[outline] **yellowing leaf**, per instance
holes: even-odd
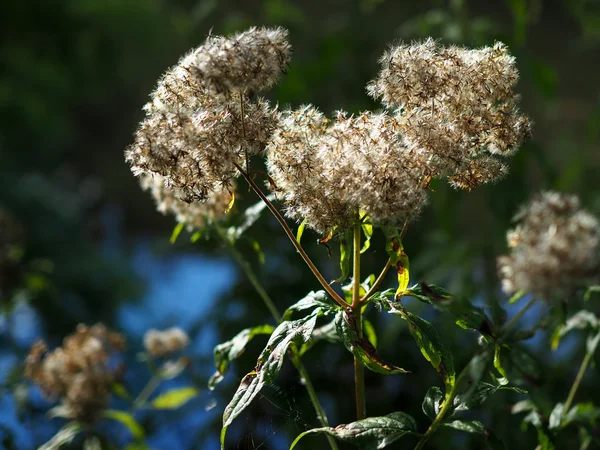
[[[231,198],[229,203],[225,211],[226,214],[230,212],[234,205],[235,201],[235,193],[233,192],[231,192]]]
[[[390,258],[390,263],[392,267],[396,269],[398,276],[398,287],[396,291],[396,299],[398,299],[404,294],[408,287],[410,277],[409,276],[409,259],[404,250],[400,235],[397,230],[393,230],[391,238],[386,246],[386,250]]]
[[[180,388],[172,389],[161,394],[152,401],[152,407],[156,409],[176,409],[182,406],[194,397],[198,395],[199,391],[193,387]]]

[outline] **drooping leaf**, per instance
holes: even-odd
[[[38,448],[38,450],[58,450],[65,445],[69,445],[81,430],[82,432],[82,428],[80,424],[76,422],[70,422],[65,425],[47,442]]]
[[[563,324],[557,327],[554,331],[552,337],[552,349],[555,350],[564,336],[571,331],[577,329],[583,330],[587,329],[595,331],[600,329],[600,322],[595,314],[589,311],[581,310],[572,316]]]
[[[210,390],[214,390],[215,386],[220,383],[229,369],[230,363],[241,355],[245,349],[246,345],[257,335],[269,335],[274,331],[274,327],[267,325],[262,325],[245,329],[240,332],[232,339],[218,345],[214,349],[214,355],[216,371],[209,380],[208,387]]]
[[[495,384],[496,385],[486,382],[480,381],[475,387],[468,398],[461,394],[457,395],[454,402],[455,407],[454,408],[455,411],[460,411],[473,409],[481,405],[489,397],[500,390],[511,390],[520,393],[525,393],[527,392],[518,388],[506,385]]]
[[[334,281],[338,282],[342,282],[347,279],[350,271],[350,265],[352,257],[352,246],[351,231],[346,231],[342,236],[340,240],[340,264],[341,274],[339,278]]]
[[[130,413],[124,411],[114,410],[105,410],[103,413],[103,417],[120,422],[122,424],[127,428],[133,437],[137,440],[143,440],[145,433],[142,427]]]
[[[340,425],[336,427],[326,427],[309,430],[299,435],[291,444],[290,450],[294,448],[300,439],[307,435],[323,433],[330,435],[339,440],[353,445],[365,450],[375,450],[384,448],[406,435],[416,433],[416,422],[411,416],[402,412],[396,412],[380,417],[372,417],[347,424]]]
[[[256,367],[242,379],[240,384],[230,403],[226,406],[223,416],[223,427],[221,435],[221,447],[224,448],[224,442],[227,428],[253,400],[264,386],[273,382],[280,371],[287,349],[296,341],[305,342],[309,340],[315,327],[316,321],[320,313],[318,307],[307,316],[298,320],[282,322],[273,332],[265,348],[259,356]]]
[[[388,375],[402,373],[409,373],[406,370],[391,364],[387,363],[380,359],[375,348],[369,340],[364,337],[358,337],[356,321],[355,317],[350,309],[346,311],[340,311],[336,317],[336,328],[337,332],[345,346],[350,352],[362,362],[365,367],[375,372]]]
[[[435,309],[452,314],[456,317],[456,324],[462,328],[475,330],[486,336],[491,336],[493,332],[493,327],[490,320],[482,309],[474,306],[467,299],[456,297],[440,287],[432,284],[419,283],[406,290],[405,295],[413,297],[425,303],[432,305]]]
[[[316,344],[322,341],[325,341],[331,343],[335,343],[342,342],[337,332],[335,323],[336,319],[334,318],[332,321],[320,327],[314,329],[310,340],[301,346],[299,355],[302,356]]]
[[[400,299],[402,295],[404,295],[408,285],[410,276],[409,273],[409,259],[404,250],[400,233],[395,229],[389,229],[388,232],[390,236],[389,241],[386,246],[386,250],[389,255],[391,267],[396,270],[398,277],[398,287],[396,291],[396,299]]]
[[[155,409],[176,409],[182,406],[193,398],[197,396],[199,393],[198,389],[191,387],[186,387],[182,388],[178,388],[169,390],[159,395],[151,402],[151,406]]]
[[[283,320],[289,320],[292,316],[294,312],[315,308],[324,314],[330,314],[335,312],[340,309],[339,305],[329,298],[325,291],[321,290],[316,292],[312,291],[305,297],[287,309],[283,315]]]
[[[494,366],[498,372],[503,376],[501,377],[507,378],[506,372],[505,371],[502,365],[501,355],[501,351],[502,347],[501,345],[496,344],[495,348],[494,357]]]
[[[447,393],[451,390],[454,385],[456,376],[453,359],[451,354],[444,345],[436,329],[427,321],[407,311],[400,305],[396,303],[388,302],[388,308],[389,312],[400,316],[409,323],[409,330],[416,342],[423,355],[432,365],[442,378],[445,384]]]
[[[422,406],[423,411],[427,417],[433,421],[437,416],[440,410],[441,402],[443,401],[444,395],[439,387],[435,386],[429,388],[423,401]]]
[[[365,237],[365,240],[362,247],[360,251],[361,254],[367,251],[370,247],[370,241],[372,237],[373,233],[373,225],[368,223],[363,223],[361,226],[363,233]]]
[[[474,420],[466,420],[463,419],[459,420],[455,420],[444,423],[444,426],[465,432],[479,434],[485,437],[489,447],[495,450],[505,449],[504,443],[493,433],[484,426],[480,421]]]
[[[178,223],[174,228],[172,234],[170,238],[170,243],[173,244],[176,242],[185,225],[183,222],[182,223]]]
[[[307,221],[307,219],[304,219],[300,224],[297,231],[296,238],[296,239],[299,245],[301,243],[301,239],[304,232]]]

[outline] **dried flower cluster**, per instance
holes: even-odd
[[[289,61],[291,49],[286,40],[287,34],[283,29],[254,28],[229,38],[210,36],[204,44],[186,55],[162,77],[145,108],[146,116],[136,132],[135,142],[126,150],[126,160],[131,164],[134,175],[159,175],[164,178],[165,186],[173,191],[178,198],[189,203],[206,201],[216,193],[231,189],[234,179],[238,174],[236,166],[244,163],[247,156],[262,152],[272,133],[278,127],[278,112],[261,98],[251,100],[252,91],[264,89],[273,85]]]
[[[60,399],[68,417],[84,422],[90,423],[97,419],[100,412],[107,407],[111,389],[117,370],[111,366],[111,353],[124,350],[125,341],[121,334],[107,330],[105,326],[98,324],[91,327],[79,325],[76,332],[65,339],[62,346],[49,353],[44,341],[39,341],[32,347],[25,363],[25,376],[36,383],[47,396]]]
[[[563,298],[591,280],[597,280],[600,274],[600,224],[596,218],[581,208],[577,197],[553,192],[545,192],[532,200],[515,218],[519,223],[516,228],[508,232],[507,239],[511,250],[509,255],[498,258],[498,268],[504,291],[510,294],[522,290],[544,299]]]
[[[185,225],[190,230],[194,229],[201,230],[223,217],[232,199],[232,194],[235,190],[235,185],[230,187],[229,190],[217,191],[212,192],[210,197],[204,202],[187,203],[178,198],[173,191],[166,186],[163,176],[157,175],[142,175],[140,178],[140,183],[143,189],[149,191],[157,204],[157,210],[165,215],[168,214],[175,216],[177,222]]]
[[[498,157],[510,155],[529,132],[529,121],[517,111],[517,97],[512,91],[518,77],[514,61],[503,44],[476,50],[439,46],[430,39],[422,43],[398,46],[385,53],[381,61],[383,68],[378,78],[369,84],[368,91],[372,96],[382,99],[389,112],[377,114],[368,112],[352,117],[340,112],[331,123],[313,107],[309,106],[285,113],[281,124],[268,146],[268,168],[277,187],[285,196],[288,216],[297,220],[306,219],[307,225],[322,233],[349,226],[364,212],[375,225],[399,225],[418,214],[426,199],[426,189],[431,179],[447,177],[453,186],[470,190],[481,184],[498,179],[508,169]]]
[[[161,357],[176,353],[188,346],[189,342],[189,338],[185,331],[177,327],[174,327],[161,331],[154,329],[147,331],[144,336],[144,347],[149,354],[155,357]]]
[[[345,228],[357,220],[359,211],[369,216],[371,221],[379,224],[388,223],[398,223],[417,213],[426,199],[426,181],[424,161],[409,152],[401,138],[398,119],[385,114],[364,113],[357,116],[350,116],[340,111],[334,121],[330,122],[312,106],[306,106],[296,111],[286,112],[281,128],[276,132],[268,148],[268,169],[278,189],[285,193],[288,216],[298,220],[306,219],[309,226],[322,233],[326,233],[337,227]]]

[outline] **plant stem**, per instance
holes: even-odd
[[[219,235],[236,261],[241,267],[276,322],[281,322],[282,318],[274,303],[259,280],[256,274],[249,263],[243,257],[240,252],[236,249],[234,244],[227,235],[226,231],[217,224],[214,225]],[[320,402],[308,373],[300,358],[297,348],[293,345],[290,349],[290,356],[303,381],[318,418],[322,426],[329,426],[327,416]],[[331,450],[338,450],[337,443],[333,437],[327,436]]]
[[[360,266],[361,234],[361,225],[357,223],[354,227],[353,252],[353,277],[352,308],[356,320],[358,338],[362,338],[362,306],[360,300]],[[358,421],[366,417],[364,367],[361,362],[355,355],[354,360],[355,384],[356,408]]]
[[[240,98],[240,107],[242,131],[242,135],[245,142],[246,139],[245,119],[244,96],[244,92],[240,90],[239,94]],[[246,171],[249,172],[249,159],[246,146],[244,146],[244,152],[246,167]]]
[[[532,298],[525,306],[525,307],[518,312],[502,329],[499,334],[501,336],[505,335],[508,329],[512,327],[533,305],[537,300],[538,299]]]
[[[152,377],[143,389],[138,396],[133,402],[131,408],[131,412],[132,412],[143,406],[149,398],[159,385],[162,380],[159,376],[153,375]]]
[[[328,294],[341,306],[345,308],[349,305],[337,294],[325,279],[301,246],[297,241],[294,234],[285,221],[283,217],[258,186],[252,179],[248,173],[238,164],[234,163],[235,166],[249,184],[253,191],[258,195],[280,224],[288,237],[305,262]]]
[[[562,416],[563,418],[570,408],[581,381],[586,370],[593,356],[593,352],[587,352],[583,360],[569,393],[566,401],[563,408]]]
[[[374,293],[381,283],[385,277],[391,266],[389,258],[386,264],[382,270],[380,274],[371,287],[367,293],[362,297],[361,302],[362,303],[364,304],[369,297]]]

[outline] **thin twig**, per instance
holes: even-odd
[[[354,227],[353,252],[353,277],[352,308],[356,321],[356,331],[359,339],[362,338],[362,306],[360,302],[360,275],[361,225],[357,223]],[[360,359],[354,356],[355,390],[357,420],[365,419],[366,415],[365,388],[364,371],[364,367]]]
[[[380,274],[373,284],[369,290],[361,299],[361,303],[364,304],[368,299],[376,290],[382,282],[385,277],[391,266],[391,265],[389,258],[385,265]]]
[[[249,175],[239,164],[234,163],[235,166],[249,184],[252,189],[262,200],[280,224],[288,237],[305,262],[309,267],[327,293],[341,306],[345,308],[349,305],[334,291],[319,271],[315,265],[298,242],[294,234],[285,221],[283,217],[258,186]]]

